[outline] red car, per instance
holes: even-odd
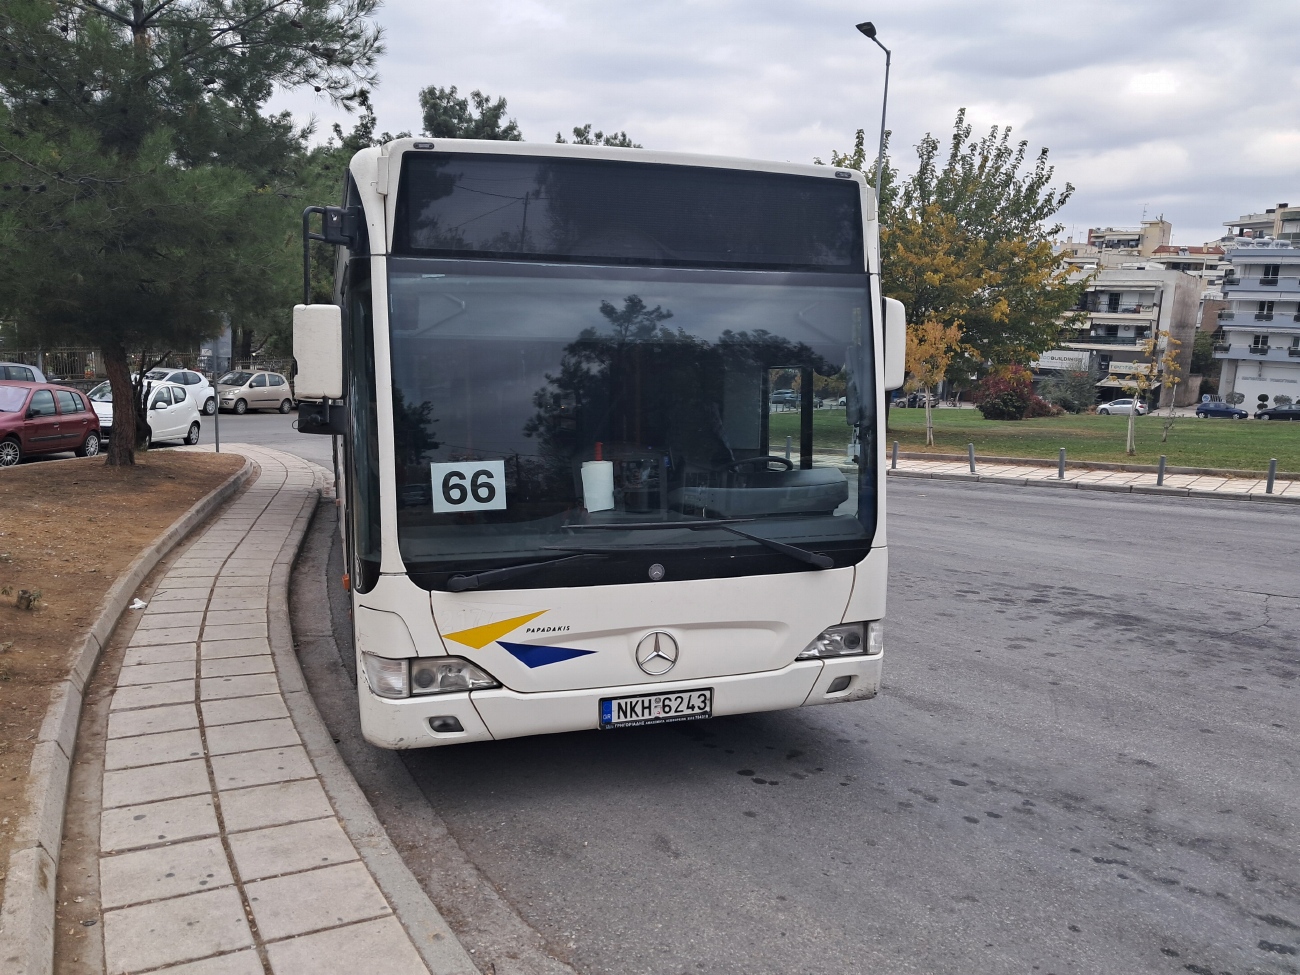
[[[93,456],[99,453],[101,436],[99,420],[86,397],[78,390],[46,383],[15,381],[0,381],[0,468],[15,466],[27,455],[73,451],[80,457]]]

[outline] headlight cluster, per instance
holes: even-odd
[[[873,621],[838,625],[828,628],[818,635],[795,659],[805,660],[855,655],[875,655],[883,652],[883,621]]]
[[[364,652],[362,656],[364,669],[369,687],[378,696],[393,699],[405,698],[414,695],[430,695],[499,687],[499,683],[483,670],[467,660],[455,657],[416,658],[387,658]]]

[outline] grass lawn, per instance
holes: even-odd
[[[934,409],[935,447],[925,448],[924,409],[891,409],[886,440],[899,442],[901,450],[964,454],[968,443],[974,443],[978,455],[1036,458],[1055,461],[1059,448],[1066,447],[1068,459],[1155,465],[1163,453],[1171,466],[1266,470],[1270,458],[1277,457],[1280,471],[1300,472],[1300,423],[1177,418],[1165,444],[1160,441],[1164,418],[1151,415],[1136,418],[1137,455],[1130,457],[1124,451],[1127,416],[1074,415],[1018,421],[990,421],[972,409]],[[814,415],[814,444],[818,452],[844,451],[850,435],[842,410],[819,410]],[[782,445],[787,434],[798,444],[798,414],[791,412],[770,415],[771,444]]]

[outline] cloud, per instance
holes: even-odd
[[[1078,189],[1060,219],[1081,226],[1137,223],[1144,205],[1159,199],[1180,243],[1198,243],[1220,235],[1222,221],[1300,194],[1295,180],[1300,80],[1290,42],[1300,28],[1300,4],[1237,4],[1228,18],[1219,0],[1101,0],[1071,5],[1025,0],[873,0],[869,14],[893,54],[889,115],[896,161],[905,171],[913,164],[912,148],[927,131],[945,139],[960,106],[978,132],[1006,123],[1034,149],[1049,146],[1059,182],[1071,181]],[[606,131],[623,129],[647,147],[801,161],[851,147],[855,128],[865,128],[870,143],[878,128],[884,54],[853,29],[864,8],[846,0],[663,0],[638,4],[588,0],[389,0],[379,13],[388,46],[375,99],[381,130],[420,129],[417,90],[432,83],[504,96],[527,138],[544,142],[587,121]],[[352,122],[319,97],[299,90],[276,97],[274,106],[351,127]]]

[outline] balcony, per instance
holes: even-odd
[[[1288,348],[1287,352],[1289,357],[1300,357],[1300,347],[1293,347]]]
[[[1278,284],[1278,277],[1261,277],[1259,280],[1259,285],[1265,287],[1276,287]]]
[[[1148,340],[1149,336],[1143,337],[1097,335],[1086,333],[1063,335],[1061,341],[1065,344],[1084,344],[1118,346],[1135,346],[1141,341]]]
[[[1223,310],[1219,310],[1216,317],[1220,320],[1231,320],[1235,318],[1235,314],[1233,311]]]
[[[1156,306],[1152,304],[1142,304],[1118,305],[1113,307],[1107,303],[1087,301],[1073,310],[1094,314],[1145,315],[1154,313]]]
[[[1257,355],[1267,355],[1270,350],[1270,346],[1266,345],[1256,345],[1252,344],[1249,348],[1249,353]]]
[[[1214,353],[1225,353],[1229,352],[1231,348],[1231,344],[1226,342],[1218,342],[1213,344],[1212,349]]]
[[[1273,321],[1273,313],[1261,312],[1257,312],[1254,316],[1254,321]]]
[[[1237,286],[1241,284],[1241,279],[1234,275],[1230,274],[1225,274],[1222,283],[1225,286]]]

